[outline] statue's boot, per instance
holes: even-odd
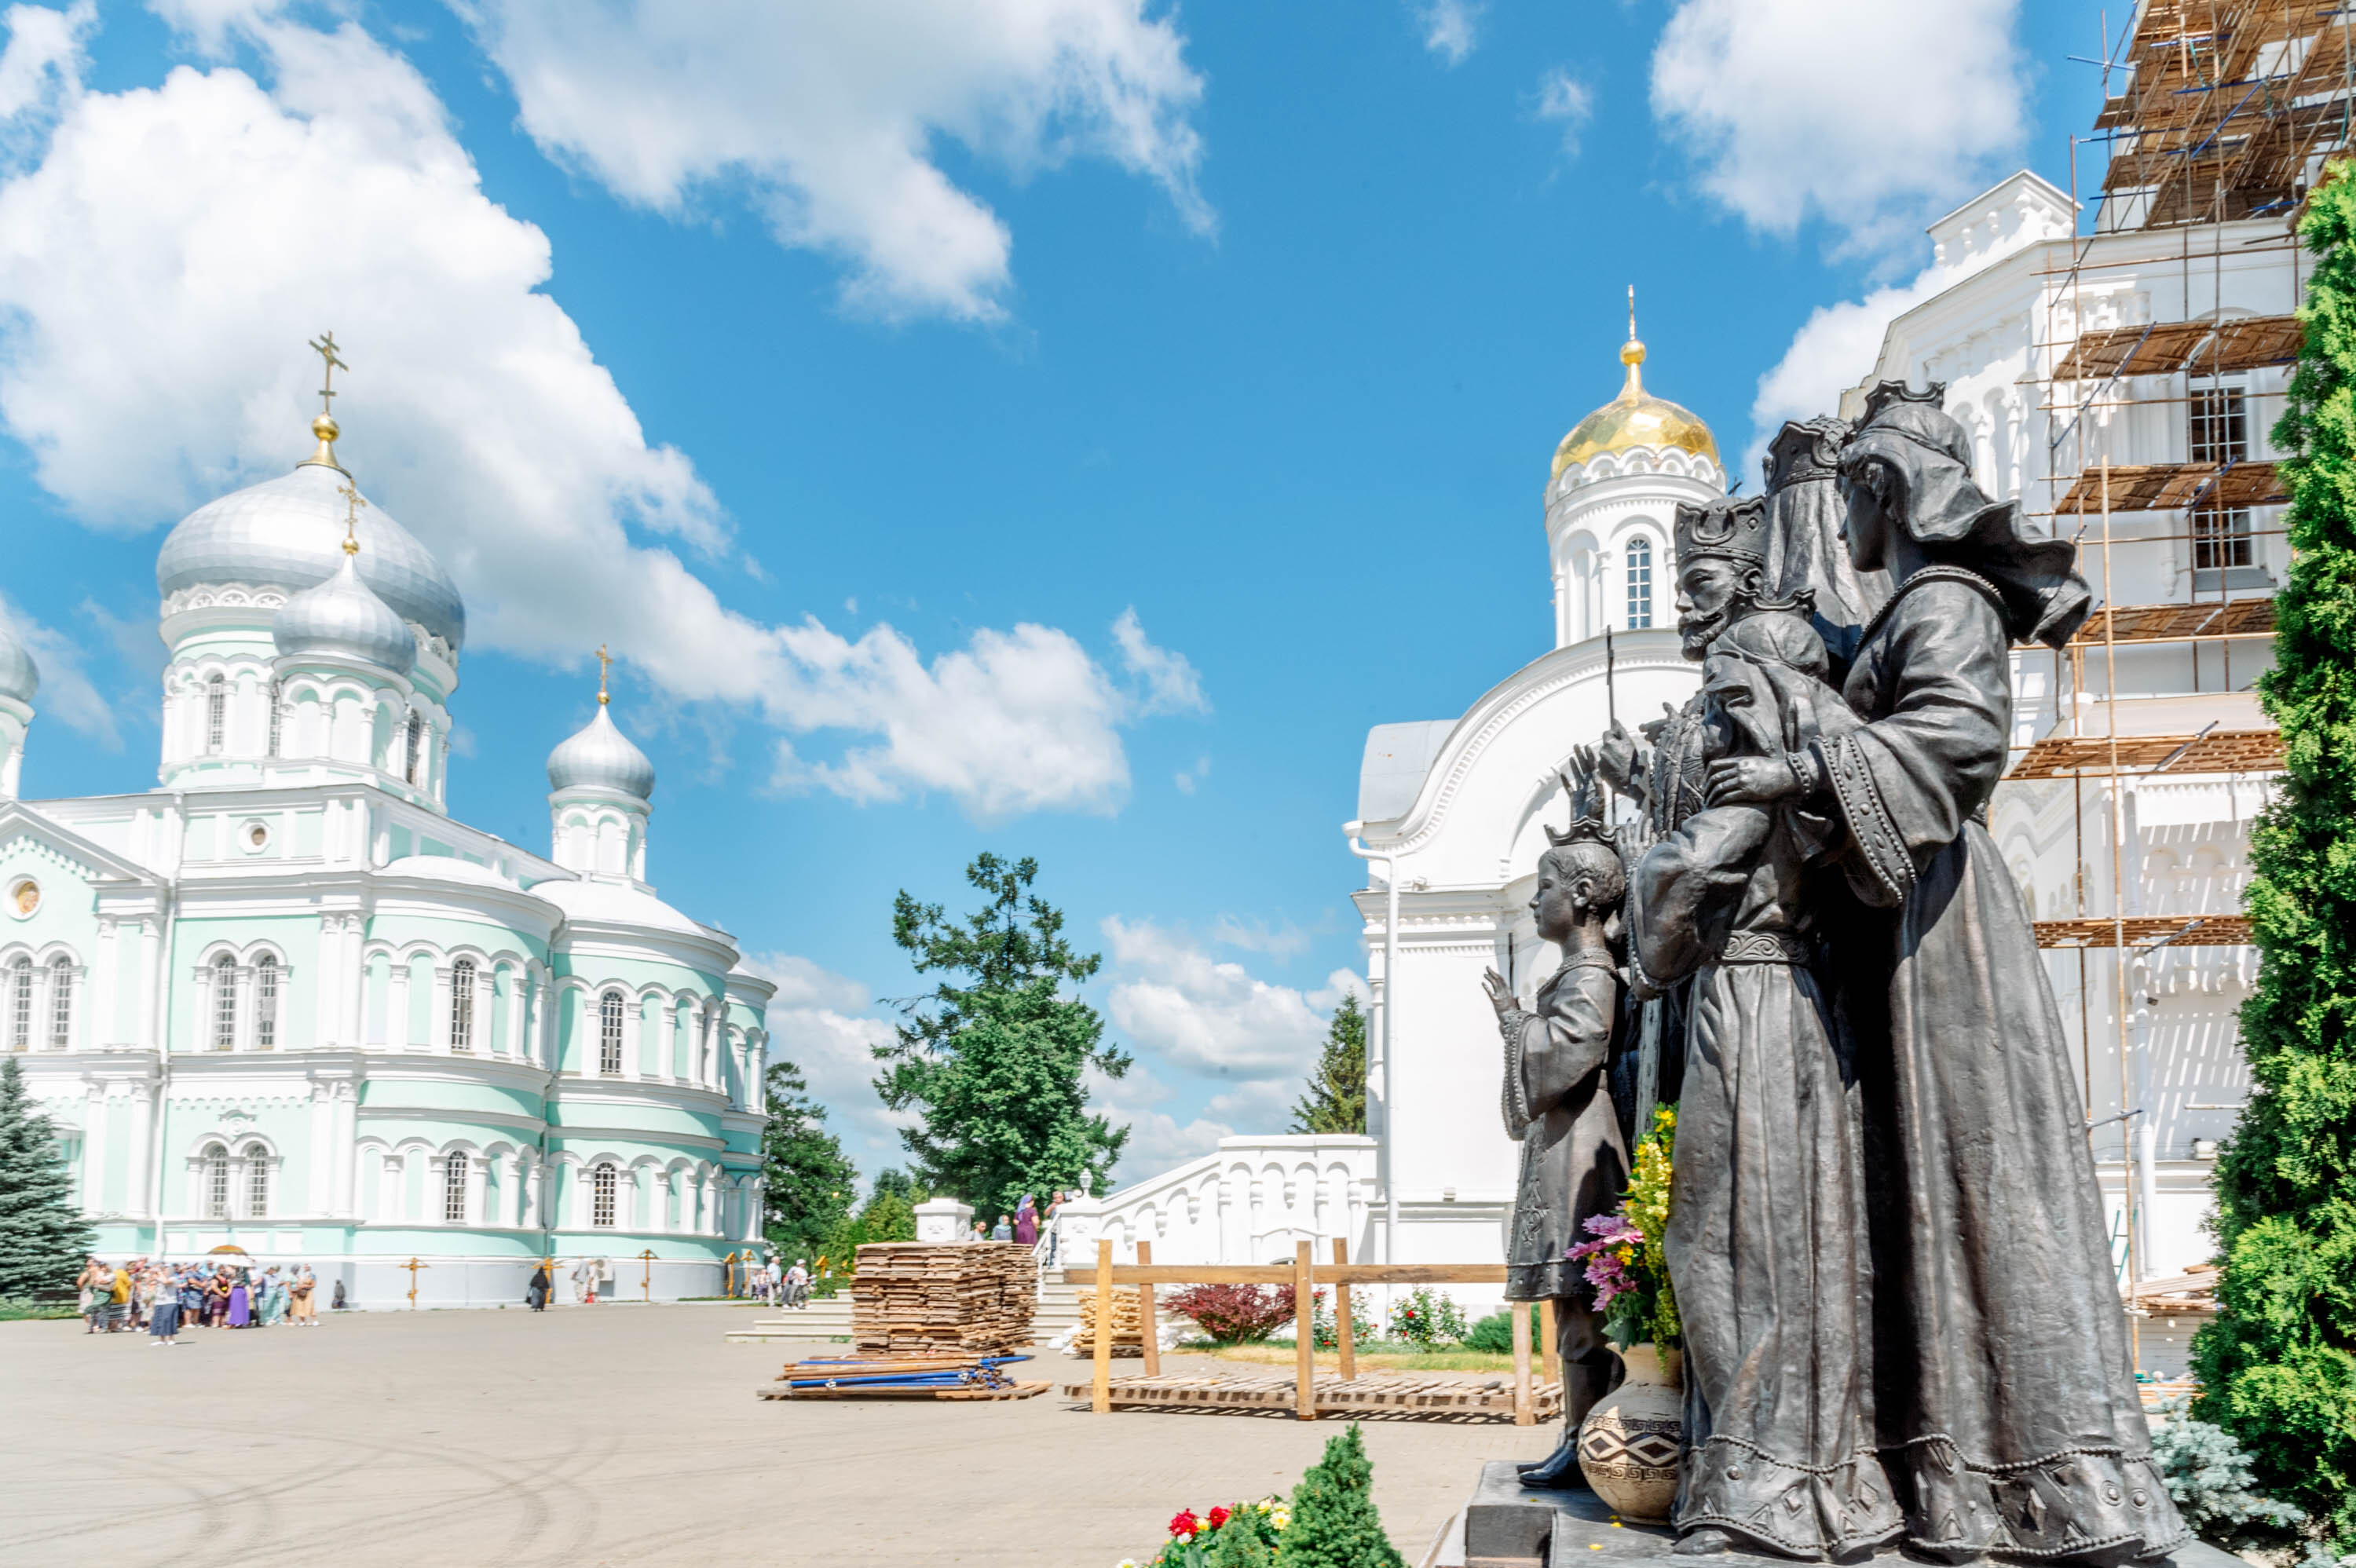
[[[1567,1424],[1563,1436],[1556,1450],[1543,1460],[1519,1465],[1517,1469],[1522,1484],[1528,1488],[1586,1488],[1588,1484],[1578,1462],[1578,1427]]]
[[[1687,1556],[1722,1554],[1734,1551],[1738,1545],[1735,1540],[1725,1531],[1713,1527],[1705,1526],[1691,1531],[1680,1537],[1672,1549],[1673,1555]]]

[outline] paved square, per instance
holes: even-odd
[[[0,1563],[106,1563],[112,1568],[245,1562],[260,1554],[353,1568],[429,1563],[456,1568],[586,1568],[594,1564],[969,1564],[1110,1568],[1124,1556],[1149,1557],[1173,1512],[1289,1488],[1341,1424],[1258,1416],[1075,1411],[1056,1393],[1012,1403],[782,1403],[753,1396],[789,1355],[844,1353],[841,1347],[723,1343],[723,1333],[766,1310],[616,1305],[534,1315],[521,1309],[345,1315],[315,1330],[190,1331],[175,1349],[154,1349],[145,1335],[86,1339],[78,1321],[0,1324],[0,1388],[8,1391],[0,1466]],[[1483,1459],[1536,1457],[1552,1445],[1553,1429],[1377,1420],[1364,1426],[1384,1520],[1411,1563],[1472,1488]],[[1085,1376],[1085,1364],[1047,1354],[1021,1369],[1033,1378]],[[1216,1365],[1171,1357],[1168,1371]]]

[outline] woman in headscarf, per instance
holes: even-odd
[[[1038,1218],[1033,1194],[1025,1193],[1021,1197],[1014,1221],[1014,1241],[1027,1246],[1035,1246],[1039,1235]]]
[[[252,1325],[252,1295],[248,1271],[240,1268],[232,1277],[228,1295],[226,1326],[232,1328],[247,1328]]]
[[[1858,571],[1887,569],[1895,589],[1865,629],[1838,704],[1822,704],[1817,741],[1783,757],[1727,758],[1710,768],[1711,801],[1804,802],[1833,818],[1833,852],[1848,892],[1820,904],[1861,1093],[1873,1275],[1875,1407],[1882,1459],[1906,1516],[1908,1548],[1956,1562],[1986,1555],[2109,1564],[2161,1555],[2188,1534],[2152,1461],[2066,1039],[2019,893],[1985,827],[1988,799],[2005,766],[2012,715],[2008,649],[2025,639],[2062,646],[2085,618],[2091,599],[2069,542],[2027,537],[2013,503],[1992,503],[1968,475],[1968,435],[1937,407],[1884,382],[1840,459],[1847,547]]]
[[[527,1304],[532,1311],[541,1311],[545,1309],[552,1287],[548,1262],[544,1260],[535,1265],[528,1285]]]

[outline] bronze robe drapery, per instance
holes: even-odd
[[[1665,1249],[1684,1331],[1687,1445],[1673,1520],[1681,1533],[1713,1526],[1790,1556],[1846,1555],[1897,1539],[1904,1525],[1875,1448],[1871,1392],[1870,1296],[1856,1103],[1812,960],[1809,870],[1826,825],[1794,809],[1727,805],[1700,811],[1645,851],[1630,879],[1626,914],[1644,974],[1658,982],[1693,976]],[[1726,731],[1748,734],[1743,749],[1784,752],[1814,736],[1812,700],[1781,701],[1763,667],[1713,656],[1708,688],[1712,702],[1738,704]]]
[[[2010,717],[2009,628],[2000,590],[1965,570],[1938,565],[1911,577],[1867,632],[1844,690],[1859,724],[1826,723],[1819,747],[1842,826],[1842,867],[1860,905],[1844,921],[1836,980],[1862,1095],[1874,1279],[1876,1413],[1885,1467],[1906,1510],[1909,1545],[1933,1554],[2119,1561],[2160,1554],[2188,1534],[2152,1463],[2066,1039],[2019,893],[1984,826],[1987,804],[2005,763]]]
[[[1506,1133],[1521,1143],[1522,1152],[1507,1267],[1506,1299],[1519,1302],[1561,1296],[1591,1303],[1582,1264],[1566,1258],[1570,1245],[1591,1239],[1582,1228],[1588,1217],[1613,1212],[1627,1187],[1627,1155],[1605,1080],[1621,1009],[1619,976],[1607,955],[1580,951],[1539,988],[1533,1012],[1510,1011],[1501,1019],[1505,1058],[1502,1107]]]

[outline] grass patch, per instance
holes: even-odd
[[[73,1318],[80,1315],[72,1302],[56,1303],[40,1303],[19,1297],[0,1297],[0,1321],[48,1320]]]
[[[1500,1371],[1510,1373],[1514,1365],[1511,1355],[1457,1349],[1425,1351],[1409,1347],[1379,1342],[1356,1349],[1355,1360],[1359,1369],[1408,1371]],[[1297,1350],[1290,1344],[1258,1343],[1211,1347],[1190,1352],[1207,1354],[1220,1360],[1260,1365],[1295,1366]],[[1338,1351],[1319,1351],[1314,1354],[1314,1363],[1320,1370],[1338,1370]]]

